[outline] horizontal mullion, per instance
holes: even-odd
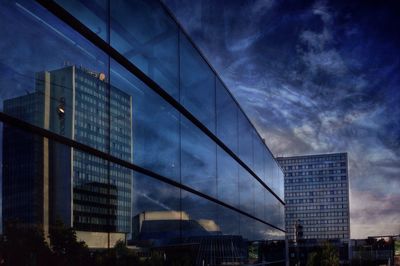
[[[237,208],[228,204],[208,195],[198,191],[190,187],[173,180],[127,161],[111,155],[109,153],[103,152],[92,147],[51,131],[6,114],[4,112],[0,112],[0,121],[9,125],[10,126],[38,135],[48,139],[79,150],[86,153],[119,165],[153,178],[201,197],[239,213],[250,218],[258,221],[280,231],[285,232],[284,230]]]
[[[246,164],[214,134],[181,104],[171,96],[156,83],[130,61],[99,36],[88,28],[82,23],[63,8],[55,2],[46,0],[35,0],[39,3],[53,14],[63,21],[111,57],[139,79],[150,88],[163,98],[167,102],[176,109],[201,130],[233,158],[247,171],[266,189],[285,206],[285,202]]]

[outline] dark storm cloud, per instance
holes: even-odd
[[[359,2],[309,1],[195,1],[164,0],[169,6],[217,71],[241,104],[275,155],[285,155],[348,151],[350,163],[352,228],[352,237],[360,237],[373,234],[388,233],[399,233],[400,227],[399,192],[400,138],[400,57],[399,53],[400,43],[397,26],[400,25],[399,8],[393,1],[384,4]]]

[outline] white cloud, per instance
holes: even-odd
[[[315,74],[318,69],[322,69],[329,73],[338,75],[346,73],[347,68],[340,54],[334,49],[328,49],[328,45],[333,41],[332,30],[331,28],[333,19],[334,19],[324,1],[316,2],[313,8],[313,13],[321,18],[323,22],[323,28],[321,32],[317,32],[308,30],[303,31],[300,35],[300,42],[307,47],[305,50],[299,47],[299,51],[302,55],[302,58],[311,72]]]
[[[282,232],[277,230],[266,229],[268,230],[260,230],[259,233],[260,233],[267,239],[280,239],[286,235]]]
[[[261,37],[261,33],[259,32],[256,33],[256,34],[249,36],[244,37],[240,39],[236,39],[235,42],[229,44],[228,42],[227,49],[231,52],[236,52],[247,49],[250,46],[254,43]]]
[[[394,196],[390,195],[386,196],[378,195],[374,195],[373,192],[353,190],[351,194],[350,204],[351,216],[351,238],[364,238],[368,236],[399,234],[400,232],[400,196]]]
[[[330,74],[341,75],[345,74],[347,72],[347,68],[340,54],[334,49],[318,51],[312,51],[304,53],[303,58],[304,61],[307,65],[312,73],[315,73],[318,69],[322,69]]]

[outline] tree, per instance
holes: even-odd
[[[317,252],[313,252],[309,254],[308,253],[308,257],[306,266],[314,266],[318,265],[318,259],[319,261],[318,254]]]
[[[114,246],[115,254],[115,255],[117,259],[127,257],[129,253],[129,250],[126,246],[125,242],[122,240],[118,240]]]
[[[334,266],[339,265],[339,256],[338,252],[333,245],[332,246],[329,242],[325,242],[321,254],[321,266]]]
[[[307,264],[307,266],[338,266],[339,264],[339,255],[337,250],[329,242],[325,242],[318,252],[313,252],[308,255]]]
[[[50,232],[49,236],[50,240],[50,245],[55,257],[56,257],[58,265],[69,265],[73,266],[82,265],[87,265],[91,263],[90,253],[88,248],[86,244],[82,241],[77,241],[76,233],[73,228],[67,227],[59,220],[57,220],[54,225],[50,227]]]
[[[50,249],[45,240],[43,231],[40,228],[40,226],[30,225],[23,224],[16,220],[6,221],[5,225],[3,238],[0,241],[0,250],[1,256],[4,260],[4,265],[16,266],[31,265],[45,265],[52,262],[52,254]]]

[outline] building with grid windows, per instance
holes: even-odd
[[[86,242],[90,246],[104,246],[108,240],[107,232],[113,232],[111,240],[125,239],[125,234],[130,232],[131,222],[131,172],[125,168],[105,162],[95,157],[39,136],[33,136],[6,125],[3,134],[3,221],[17,219],[26,224],[42,224],[44,231],[48,232],[49,226],[59,219],[66,225],[76,229],[78,237]],[[126,160],[132,160],[131,115],[131,97],[116,88],[107,85],[104,74],[73,66],[68,66],[57,70],[37,73],[35,79],[35,92],[4,101],[4,112],[72,139],[84,142],[103,152],[108,152]]]
[[[300,156],[282,157],[278,157],[277,160],[283,169],[285,177],[285,195],[286,203],[285,210],[287,235],[289,240],[310,239],[339,239],[348,242],[350,235],[349,218],[349,189],[348,170],[347,153],[337,153],[335,154],[327,154]],[[301,227],[302,236],[296,233]]]

